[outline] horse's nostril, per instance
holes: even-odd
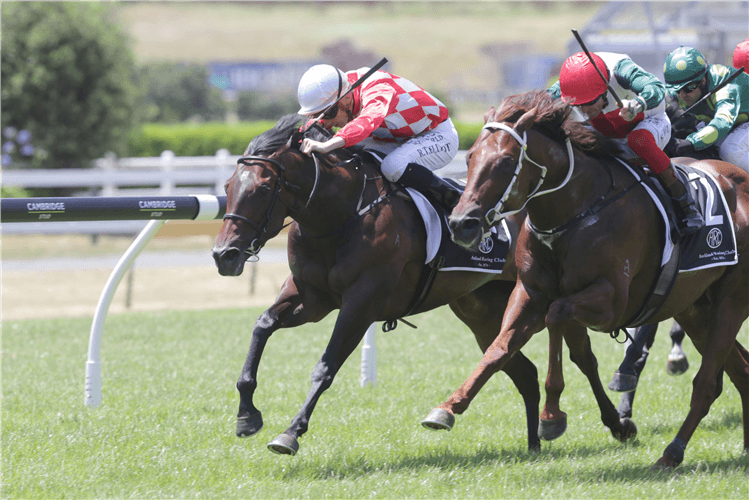
[[[463,221],[463,227],[464,231],[468,234],[472,234],[476,231],[480,229],[480,220],[475,218],[468,218]]]
[[[223,261],[228,263],[236,261],[240,257],[240,253],[238,249],[234,248],[229,248],[222,252],[220,256]]]

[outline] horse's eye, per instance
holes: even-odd
[[[271,186],[268,184],[262,184],[258,187],[258,191],[262,194],[267,194],[271,192]]]

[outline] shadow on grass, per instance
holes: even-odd
[[[738,409],[725,412],[717,418],[709,418],[705,419],[698,425],[698,430],[713,432],[722,432],[728,429],[741,429],[743,423],[741,410]],[[638,431],[641,436],[659,436],[669,440],[675,438],[687,414],[686,411],[680,418],[661,423],[648,425],[642,424],[638,425]]]
[[[284,479],[299,479],[313,477],[319,480],[353,480],[370,477],[375,474],[406,475],[427,471],[448,472],[458,470],[473,471],[483,468],[494,470],[504,467],[519,466],[533,476],[533,481],[555,481],[559,479],[559,468],[554,466],[556,462],[561,465],[588,460],[598,462],[594,468],[581,467],[573,472],[576,480],[595,483],[640,480],[660,482],[668,482],[675,478],[699,474],[725,473],[730,474],[745,474],[749,468],[749,454],[745,453],[737,459],[727,459],[711,462],[690,463],[688,455],[683,465],[673,470],[660,470],[651,471],[651,467],[661,455],[654,454],[650,463],[641,466],[621,465],[621,458],[607,446],[577,446],[571,450],[545,450],[535,453],[515,448],[480,450],[475,453],[437,452],[432,451],[419,455],[414,453],[397,460],[375,460],[367,456],[352,457],[339,464],[323,463],[313,460],[291,465],[284,473]],[[639,444],[635,442],[623,446],[636,449]]]
[[[701,422],[699,428],[711,431],[722,431],[728,428],[740,427],[743,425],[742,418],[742,414],[740,409],[731,409],[731,410],[724,412],[719,418]]]

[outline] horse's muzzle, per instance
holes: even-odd
[[[460,213],[454,211],[448,221],[450,229],[452,233],[452,240],[457,244],[469,250],[477,250],[479,245],[483,238],[482,218],[476,215],[471,211]]]
[[[245,261],[245,252],[235,247],[220,247],[214,246],[212,252],[219,274],[223,276],[238,276],[242,274]]]

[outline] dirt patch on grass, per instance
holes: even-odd
[[[148,252],[176,250],[201,249],[206,251],[206,260],[193,265],[154,267],[139,267],[137,259],[132,273],[124,276],[112,300],[109,312],[115,314],[130,311],[182,310],[254,307],[266,307],[273,303],[284,281],[290,273],[287,263],[262,262],[248,264],[240,277],[222,277],[218,273],[208,251],[213,241],[202,237],[184,238],[154,239],[147,247]],[[35,318],[92,317],[106,283],[114,267],[81,267],[40,271],[10,270],[4,265],[2,276],[2,319],[11,320]],[[77,235],[63,236],[9,236],[3,238],[3,261],[7,262],[8,258],[19,259],[24,247],[37,259],[52,259],[73,256],[79,257],[109,255],[119,258],[133,240],[126,238],[102,237],[97,245],[92,245],[90,237]],[[35,259],[24,259],[28,264]]]

